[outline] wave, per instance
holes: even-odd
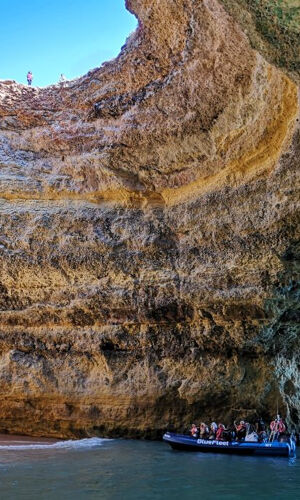
[[[92,438],[87,438],[79,440],[73,440],[59,441],[54,443],[48,444],[43,444],[39,443],[33,444],[14,444],[0,445],[0,450],[40,450],[63,449],[86,449],[98,447],[102,446],[104,442],[111,441],[108,439],[94,437]]]

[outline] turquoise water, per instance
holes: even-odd
[[[178,500],[183,499],[219,500],[262,499],[300,499],[300,459],[227,456],[173,451],[165,443],[118,440],[102,440],[98,438],[87,440],[47,444],[34,441],[0,442],[0,499],[13,500],[108,499]]]

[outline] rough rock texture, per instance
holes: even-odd
[[[271,62],[285,70],[295,80],[300,84],[300,48],[299,44],[300,34],[300,4],[299,0],[220,0],[230,14],[238,21],[249,38],[253,46]]]
[[[291,424],[300,427],[299,333],[297,326],[298,289],[296,279],[299,272],[298,180],[300,143],[297,85],[250,46],[239,19],[235,19],[229,4],[254,2],[225,2],[227,11],[218,0],[130,0],[127,7],[138,16],[139,26],[117,58],[68,85],[35,90],[9,81],[0,83],[0,380],[0,431],[59,436],[92,435],[156,436],[168,425],[178,429],[197,418],[217,418],[250,417],[256,411],[268,418],[276,411],[277,402]]]

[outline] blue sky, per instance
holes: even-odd
[[[26,75],[28,70],[32,70],[34,77],[33,85],[42,86],[57,82],[61,73],[65,74],[67,78],[77,77],[98,66],[103,62],[117,56],[128,35],[136,28],[137,21],[125,8],[125,0],[0,0],[1,14],[0,45],[0,79],[13,79],[26,84]]]

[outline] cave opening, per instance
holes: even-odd
[[[62,2],[58,0],[33,0],[29,2],[3,0],[1,7],[2,17],[5,21],[0,29],[0,39],[1,47],[6,47],[2,52],[0,80],[15,80],[20,83],[26,83],[26,76],[28,71],[33,72],[33,86],[42,87],[57,83],[62,73],[69,81],[82,75],[117,56],[127,37],[136,29],[137,19],[126,9],[125,0],[116,0],[112,3],[108,0],[66,0]]]

